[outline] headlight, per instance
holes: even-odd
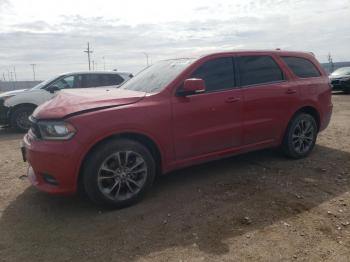
[[[5,101],[10,98],[16,96],[14,95],[7,95],[0,98],[4,101]]]
[[[38,124],[42,139],[51,140],[67,140],[74,136],[75,132],[76,134],[76,129],[70,123],[64,122],[44,121],[40,121],[36,124]]]

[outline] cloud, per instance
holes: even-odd
[[[205,2],[192,10],[193,15],[190,19],[174,20],[165,20],[161,22],[146,22],[134,24],[127,23],[121,18],[100,16],[66,15],[57,17],[56,22],[50,22],[40,19],[19,22],[6,25],[5,30],[0,31],[0,73],[10,65],[16,65],[19,78],[31,78],[31,69],[29,64],[37,63],[38,77],[43,79],[57,73],[87,69],[87,57],[83,51],[89,41],[93,49],[92,59],[96,61],[98,69],[102,69],[104,57],[108,69],[116,68],[134,73],[143,68],[146,62],[143,52],[147,52],[153,62],[170,57],[188,56],[192,54],[216,50],[241,49],[272,49],[276,48],[311,51],[315,52],[320,60],[324,61],[329,51],[333,54],[335,60],[350,60],[348,45],[350,38],[350,30],[348,26],[349,9],[346,1],[336,0],[330,5],[321,7],[316,0],[304,1],[256,0],[258,1],[242,1],[231,3],[214,5]]]

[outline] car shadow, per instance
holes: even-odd
[[[6,141],[17,140],[21,138],[26,134],[24,133],[18,132],[12,129],[13,128],[5,127],[0,127],[0,142],[2,141]]]
[[[344,96],[348,95],[348,94],[342,91],[332,91],[332,95],[339,96],[345,95]]]
[[[131,261],[143,256],[150,255],[171,248],[181,247],[186,248],[194,246],[208,254],[225,254],[230,250],[226,240],[264,228],[275,223],[308,211],[331,199],[341,195],[350,189],[350,181],[347,177],[350,169],[350,153],[318,145],[308,158],[300,160],[292,160],[285,158],[274,150],[265,150],[225,159],[177,171],[159,178],[151,191],[143,201],[134,206],[120,210],[101,210],[84,199],[45,195],[30,187],[9,204],[3,212],[0,221],[0,250],[3,259],[9,258],[16,261],[52,261],[56,259],[62,261],[80,260],[117,261]]]

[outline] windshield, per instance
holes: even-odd
[[[153,65],[145,69],[122,85],[121,88],[124,89],[136,91],[141,91],[149,93],[155,93],[160,91],[164,88],[173,80],[187,67],[195,60],[193,59],[189,59],[180,59],[168,60],[160,61]]]
[[[35,90],[43,88],[43,87],[54,80],[60,76],[56,76],[54,77],[53,77],[38,84],[32,88],[31,89],[31,90]]]
[[[334,71],[331,75],[350,75],[350,67],[342,67],[344,68],[340,68]]]

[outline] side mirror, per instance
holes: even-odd
[[[55,93],[54,92],[59,90],[58,86],[54,85],[50,85],[52,86],[49,86],[46,90],[51,93]]]
[[[178,94],[181,96],[185,96],[200,93],[205,92],[206,88],[205,82],[203,79],[191,78],[190,79],[186,79],[184,82],[183,88],[178,91]]]

